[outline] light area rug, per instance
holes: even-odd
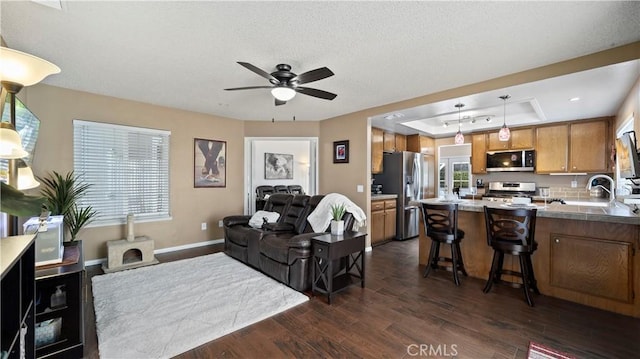
[[[96,324],[100,358],[169,358],[249,325],[265,319],[307,301],[308,297],[221,253],[215,254],[98,276],[92,278]]]

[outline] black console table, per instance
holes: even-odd
[[[365,270],[364,257],[366,233],[350,231],[345,231],[344,235],[339,236],[335,236],[328,233],[313,237],[312,242],[313,250],[312,281],[312,295],[316,292],[326,294],[328,299],[328,304],[331,304],[331,295],[359,281],[363,289],[365,285]],[[335,273],[334,265],[343,259],[347,261],[345,268]]]

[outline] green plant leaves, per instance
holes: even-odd
[[[1,191],[0,196],[2,199],[0,211],[4,212],[10,215],[21,217],[22,216],[30,216],[39,215],[46,200],[44,197],[26,195],[22,192],[2,182],[1,183]]]

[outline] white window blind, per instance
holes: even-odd
[[[91,184],[86,196],[82,198],[80,206],[91,206],[99,213],[94,225],[104,225],[124,222],[128,213],[134,214],[138,220],[156,220],[170,218],[169,187],[169,149],[170,131],[116,125],[78,120],[74,120],[74,172],[86,183]]]

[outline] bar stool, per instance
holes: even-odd
[[[429,257],[424,276],[427,277],[431,269],[452,269],[454,282],[459,287],[460,283],[458,275],[459,270],[465,276],[467,276],[460,248],[460,242],[464,237],[464,232],[458,228],[458,204],[436,204],[422,203],[423,220],[425,227],[425,234],[432,239]],[[441,243],[450,245],[451,249],[451,257],[441,257],[439,252]],[[439,262],[447,262],[452,264],[449,266],[439,265]]]
[[[507,209],[489,208],[485,205],[484,210],[488,245],[494,249],[494,253],[489,277],[483,291],[488,294],[493,283],[500,283],[509,285],[515,288],[523,288],[526,300],[529,306],[535,306],[529,292],[532,291],[539,295],[531,260],[531,256],[537,248],[537,242],[535,242],[535,227],[537,210],[521,208],[515,209]],[[505,253],[519,258],[520,272],[503,269],[504,257]],[[503,274],[521,278],[522,283],[516,283],[504,281],[500,278]]]

